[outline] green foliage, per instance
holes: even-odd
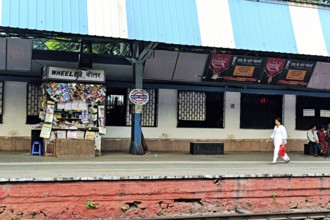
[[[44,43],[48,50],[59,51],[66,51],[75,52],[79,52],[80,48],[80,43],[76,42],[68,41],[70,40],[62,38],[60,39],[50,39],[48,40]]]
[[[96,207],[93,201],[91,200],[90,200],[86,202],[86,207],[90,209],[95,209]]]
[[[278,197],[277,196],[277,195],[274,191],[272,194],[273,199],[274,198]]]
[[[127,209],[126,205],[124,205],[120,207],[123,212],[125,212]]]
[[[330,0],[306,0],[304,1],[313,2],[320,3],[329,4],[330,2]]]
[[[247,205],[251,207],[253,204],[251,201],[247,201]]]
[[[67,38],[59,38],[45,39],[39,38],[41,39],[33,39],[33,49],[42,50],[59,51],[74,52],[78,53],[82,44],[82,53],[89,54],[112,55],[129,56],[131,52],[129,43],[117,42],[81,42],[73,39]]]
[[[160,211],[159,216],[166,216],[166,213],[165,212],[161,212]]]
[[[322,4],[329,4],[330,2],[330,0],[289,0],[287,1],[291,1],[299,3],[307,3]]]

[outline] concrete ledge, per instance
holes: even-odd
[[[56,142],[56,156],[59,157],[95,157],[95,146],[94,141],[88,140],[81,140],[65,139],[61,139]]]
[[[13,136],[15,137],[0,137],[0,151],[30,151],[31,149],[31,138],[29,137]]]
[[[258,152],[269,152],[273,151],[273,142],[266,143],[266,139],[255,140],[247,139],[236,140],[226,139],[163,139],[146,139],[147,144],[150,151],[175,151],[190,152],[190,142],[220,142],[224,143],[225,147],[225,151],[238,152],[249,152],[253,151]],[[102,139],[102,151],[128,151],[129,149],[130,139]],[[288,141],[287,148],[288,152],[303,152],[306,140],[300,140],[292,139]]]
[[[217,181],[217,180],[232,179],[268,178],[288,178],[292,177],[296,178],[309,177],[330,177],[330,173],[324,174],[319,174],[315,173],[315,174],[310,173],[308,174],[247,174],[233,175],[229,174],[223,175],[178,175],[168,176],[170,175],[164,176],[96,176],[74,177],[47,177],[25,178],[0,178],[0,183],[26,183],[33,182],[37,183],[40,182],[74,182],[107,181],[140,180],[184,180],[207,179],[211,179]]]
[[[266,139],[261,139],[257,140],[251,139],[242,139],[238,140],[234,139],[146,139],[147,144],[150,151],[173,151],[190,152],[190,142],[220,142],[224,143],[226,151],[239,152],[268,152],[273,151],[273,142],[266,143]],[[31,140],[30,137],[0,137],[0,151],[30,151]],[[123,151],[128,152],[130,144],[130,139],[122,139],[106,138],[102,138],[102,151]],[[306,140],[301,140],[292,139],[288,140],[287,149],[289,151],[303,152]]]

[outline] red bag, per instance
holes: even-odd
[[[286,152],[286,148],[285,145],[280,145],[279,151],[278,152],[278,156],[284,156]]]

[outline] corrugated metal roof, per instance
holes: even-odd
[[[295,39],[299,54],[323,55],[325,56],[328,54],[325,43],[321,25],[320,20],[317,9],[312,7],[300,7],[296,5],[290,5],[290,9],[291,21],[293,25],[294,35],[295,33]]]
[[[79,34],[158,42],[173,44],[254,50],[263,51],[319,55],[330,56],[330,10],[324,8],[308,7],[304,4],[289,4],[284,2],[272,1],[262,2],[250,0],[0,0],[0,26],[37,30],[41,30]]]
[[[2,0],[2,17],[1,26],[17,28],[31,29],[71,33],[80,34],[88,34],[87,11],[87,5],[86,0]]]
[[[290,12],[287,4],[278,4],[260,3],[252,1],[247,1],[237,0],[235,1],[229,1],[229,4],[232,21],[235,40],[236,48],[245,49],[254,48],[254,50],[265,51],[272,51],[290,53],[297,53],[297,50],[295,42],[295,38],[290,18]]]
[[[0,27],[2,24],[2,0],[0,0]]]
[[[127,23],[126,8],[126,0],[87,0],[88,20],[88,34],[90,35],[103,36],[110,37],[123,38],[127,39],[128,37]]]
[[[322,29],[322,33],[323,37],[326,47],[328,55],[329,57],[330,51],[330,11],[329,9],[321,8],[319,9],[318,10],[319,14],[320,22]]]
[[[232,24],[228,1],[208,0],[206,5],[205,0],[196,0],[201,38],[203,46],[220,47],[227,48],[235,48],[235,42]]]
[[[202,45],[199,30],[196,4],[195,0],[138,0],[126,0],[127,10],[128,29],[129,33],[128,35],[129,39],[133,39],[177,44],[190,45]]]

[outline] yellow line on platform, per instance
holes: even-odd
[[[39,170],[0,170],[0,173],[21,173],[36,172],[40,173],[41,172],[70,172],[99,171],[169,171],[173,170],[177,171],[196,170],[194,171],[201,170],[257,170],[261,168],[254,168],[240,167],[220,168],[198,168],[200,167],[192,168],[183,167],[181,168],[106,168],[86,169],[59,169]],[[324,167],[303,167],[303,169],[313,169],[328,168],[328,166]],[[298,169],[300,169],[296,167],[292,167],[290,168]],[[270,167],[274,168],[277,166],[272,166]]]
[[[248,168],[244,167],[240,168],[188,168],[184,167],[182,168],[128,168],[130,169],[124,168],[107,168],[87,169],[64,169],[44,170],[4,170],[0,171],[0,173],[9,173],[13,172],[17,173],[36,172],[69,172],[96,171],[165,171],[176,170],[176,171],[180,170],[184,171],[189,170],[255,170],[258,168]]]
[[[0,163],[0,166],[10,166],[31,165],[103,165],[101,164],[108,165],[112,165],[118,164],[122,165],[129,164],[267,164],[271,161],[91,161],[87,162],[83,161],[65,162],[59,161],[56,161],[52,162],[16,162]],[[299,164],[329,164],[330,160],[328,161],[293,161],[290,163]],[[283,163],[282,161],[278,161],[279,164]]]

